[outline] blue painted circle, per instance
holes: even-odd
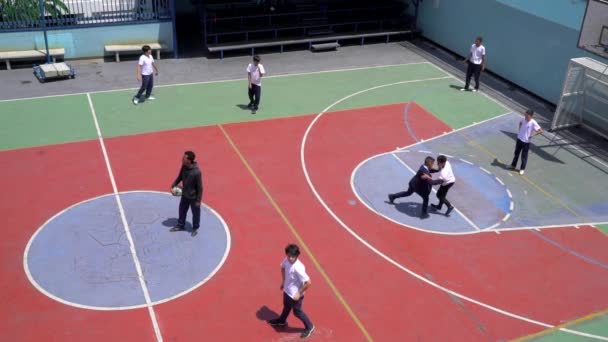
[[[513,206],[510,194],[504,185],[500,183],[496,176],[465,160],[453,157],[448,158],[452,166],[456,179],[455,185],[449,190],[447,197],[459,211],[453,211],[450,217],[445,217],[446,205],[441,212],[436,212],[429,206],[430,217],[424,220],[420,219],[422,198],[415,193],[408,197],[397,199],[394,205],[388,204],[388,194],[407,190],[409,181],[420,166],[426,156],[437,154],[424,151],[410,151],[402,150],[375,156],[365,161],[353,172],[353,189],[361,201],[374,212],[394,222],[420,230],[445,234],[459,234],[474,233],[485,229],[498,227],[511,213]],[[428,203],[437,203],[436,193],[431,193]]]
[[[86,201],[71,207],[52,218],[40,228],[30,241],[25,254],[25,268],[32,283],[45,294],[65,304],[94,309],[108,310],[129,309],[143,306],[147,304],[116,198],[113,194]],[[209,279],[223,265],[230,247],[230,233],[222,218],[209,207],[201,206],[201,226],[196,237],[191,237],[190,231],[172,232],[168,231],[177,223],[179,198],[161,192],[127,192],[119,195],[148,292],[153,304],[169,300],[189,292]],[[186,229],[191,230],[191,212],[187,219]]]

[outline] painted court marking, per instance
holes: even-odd
[[[359,201],[371,211],[380,216],[394,223],[407,228],[422,231],[426,233],[445,235],[467,235],[480,233],[489,231],[506,221],[509,218],[514,207],[512,196],[509,196],[510,200],[510,211],[497,223],[485,228],[479,228],[476,224],[457,208],[454,209],[469,225],[475,229],[475,231],[465,232],[446,232],[427,229],[414,226],[409,223],[400,222],[378,211],[364,200],[356,189],[355,178],[358,170],[366,163],[375,158],[385,155],[391,154],[399,163],[407,168],[412,174],[416,173],[409,165],[405,164],[401,159],[397,157],[395,153],[400,153],[409,152],[409,150],[398,150],[374,155],[362,161],[356,166],[351,174],[350,184],[353,192]],[[432,154],[430,151],[417,151],[421,153]],[[510,193],[506,187],[505,188],[506,194]],[[436,193],[436,189],[434,187],[432,192]],[[503,183],[500,184],[504,187]],[[467,162],[472,165],[474,164]]]
[[[454,207],[454,211],[455,211],[470,225],[477,231],[481,230],[477,225],[456,207]],[[417,173],[413,169],[402,160],[396,156],[397,155],[393,152],[389,153],[402,165],[406,168],[413,174],[415,175]],[[425,151],[420,151],[418,152],[429,154],[431,154],[431,152]],[[433,186],[432,191],[434,193],[438,192],[437,191]],[[354,183],[350,183],[353,187],[354,190]],[[354,179],[352,176],[350,180]]]
[[[290,230],[300,245],[331,289],[344,308],[368,341],[373,341],[371,336],[363,324],[342,295],[334,283],[306,244],[281,208],[277,203],[272,196],[238,148],[228,133],[221,124],[218,127],[224,135],[226,139],[233,149],[243,164],[249,172],[258,186],[266,196],[268,200]]]
[[[115,311],[145,308],[149,304],[126,306],[117,306],[109,307],[85,305],[73,302],[57,296],[49,292],[37,282],[30,269],[28,262],[28,257],[31,250],[32,244],[48,224],[72,209],[89,202],[109,196],[114,196],[114,194],[106,194],[84,200],[74,204],[62,210],[54,215],[41,225],[32,236],[26,246],[24,254],[24,269],[29,281],[35,288],[48,297],[65,305],[84,309],[102,311]],[[214,269],[204,278],[189,288],[170,297],[152,302],[151,305],[156,305],[171,301],[187,294],[200,287],[215,275],[224,264],[231,248],[231,236],[228,226],[222,216],[212,208],[203,203],[200,205],[211,212],[223,226],[226,237],[226,248],[224,254]],[[133,191],[120,192],[119,195],[138,193],[152,193],[165,195],[169,197],[173,196],[166,192],[137,190]]]
[[[346,96],[338,100],[331,104],[318,114],[310,123],[305,132],[301,142],[300,154],[301,166],[307,182],[311,190],[319,202],[332,217],[350,234],[368,248],[382,258],[396,267],[425,283],[433,287],[466,301],[512,318],[516,319],[546,328],[556,328],[556,326],[536,320],[501,309],[479,301],[451,290],[436,283],[400,264],[380,251],[360,236],[337,216],[320,195],[312,182],[306,165],[305,150],[308,137],[312,129],[319,119],[331,109],[338,104],[350,98],[369,91],[380,88],[387,87],[403,83],[404,82],[396,82],[362,90]],[[557,328],[561,331],[577,335],[601,340],[608,341],[608,337],[599,336],[565,328]],[[459,131],[455,129],[453,132]]]
[[[157,341],[162,342],[163,339],[158,322],[149,293],[144,277],[141,266],[134,244],[121,200],[119,194],[110,162],[95,111],[90,94],[87,92],[87,97],[91,112],[97,132],[99,142],[101,147],[114,194],[118,207],[126,236],[129,242],[129,246],[133,259],[144,296]]]
[[[374,66],[358,67],[339,69],[326,70],[306,72],[296,73],[290,73],[266,76],[264,77],[265,79],[316,74],[362,70],[388,68],[409,65],[429,64],[432,65],[432,63],[428,61],[420,62],[382,65]],[[92,94],[137,90],[139,87],[132,87],[130,88],[126,88],[114,89],[95,91],[70,93],[51,95],[0,100],[0,102],[8,102],[57,97]],[[194,85],[232,82],[248,80],[245,78],[235,78],[233,79],[215,80],[194,82],[169,84],[155,85],[156,88],[172,87]],[[453,76],[448,76],[444,78],[450,78]]]

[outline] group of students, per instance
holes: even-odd
[[[301,320],[305,327],[301,335],[302,339],[309,337],[316,328],[302,309],[304,294],[310,287],[311,282],[303,264],[299,259],[300,251],[297,245],[291,244],[285,248],[285,258],[280,266],[282,278],[280,289],[283,293],[283,309],[280,317],[267,321],[271,325],[277,327],[287,326],[287,316],[293,311],[294,315]],[[452,167],[445,155],[439,155],[436,161],[439,168],[434,168],[435,160],[432,156],[426,157],[423,164],[409,182],[408,190],[388,195],[389,204],[393,204],[396,199],[409,196],[416,192],[423,198],[421,218],[428,218],[429,196],[434,185],[440,185],[437,192],[438,204],[429,204],[435,211],[441,211],[445,203],[447,209],[444,215],[449,216],[455,208],[447,198],[447,194],[456,181]],[[183,187],[179,208],[178,224],[170,230],[176,232],[185,231],[186,216],[189,209],[192,211],[193,217],[192,237],[196,236],[200,225],[201,205],[203,190],[202,176],[196,160],[196,154],[192,151],[186,151],[182,157],[181,167],[175,180],[171,185],[171,190],[181,183]],[[514,170],[521,154],[521,166],[519,173],[523,175],[526,165],[531,138],[544,132],[533,118],[534,111],[527,110],[525,116],[519,123],[517,141],[513,160],[510,166]],[[139,91],[133,98],[133,103],[137,105],[142,100],[152,100],[153,73],[158,74],[158,69],[154,62],[151,48],[147,45],[142,47],[143,53],[139,60],[137,68],[137,79],[142,83]],[[255,56],[247,68],[249,107],[254,115],[259,107],[261,95],[261,79],[266,73],[259,56]],[[471,75],[475,76],[475,91],[479,86],[479,73],[485,66],[485,49],[481,44],[481,36],[472,47],[468,58],[470,62],[465,89],[467,91]],[[432,173],[439,173],[437,179],[433,178]]]
[[[138,61],[136,75],[136,80],[141,83],[139,90],[132,99],[133,104],[137,105],[146,100],[154,100],[152,93],[154,82],[154,75],[158,75],[159,71],[152,55],[152,48],[148,45],[142,46],[142,54]],[[254,115],[258,110],[261,97],[261,80],[266,72],[263,65],[260,63],[261,59],[258,55],[254,55],[252,63],[248,64],[246,69],[248,77],[248,96],[250,101],[247,106],[251,111]]]

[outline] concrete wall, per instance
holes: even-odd
[[[586,0],[426,0],[421,3],[418,23],[425,37],[461,55],[466,55],[476,36],[482,35],[487,50],[488,68],[493,72],[535,93],[541,97],[554,103],[558,102],[568,63],[571,58],[586,56],[608,63],[607,60],[591,54],[577,47],[580,27],[585,13]]]
[[[127,43],[160,42],[172,49],[173,44],[172,23],[168,22],[144,24],[68,29],[66,30],[56,30],[48,31],[49,48],[65,47],[65,58],[76,58],[99,57],[104,56],[104,45]],[[0,34],[0,51],[39,49],[44,49],[44,37],[42,32],[9,32]]]

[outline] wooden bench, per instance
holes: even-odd
[[[17,51],[6,51],[0,52],[0,61],[5,61],[7,70],[11,70],[10,60],[27,60],[46,59],[46,50],[19,50]],[[56,62],[56,58],[64,56],[65,52],[65,48],[54,48],[48,50],[53,62]]]
[[[314,37],[286,40],[272,40],[234,44],[228,44],[208,45],[209,52],[220,52],[220,58],[223,59],[224,51],[247,49],[251,49],[251,55],[255,55],[255,48],[280,46],[281,52],[283,52],[283,47],[287,45],[304,44],[308,44],[310,50],[312,47],[313,43],[324,43],[333,41],[337,44],[341,40],[360,39],[361,45],[363,45],[366,37],[377,37],[386,36],[386,43],[389,43],[389,36],[408,34],[413,34],[413,30],[401,30],[399,31],[388,31],[347,34],[330,36]]]
[[[142,46],[149,45],[151,49],[156,51],[156,59],[160,59],[160,51],[167,47],[159,43],[143,43],[141,44],[121,44],[105,45],[105,52],[110,53],[115,55],[116,62],[120,62],[120,53],[125,53],[129,54],[142,53]]]
[[[311,50],[313,51],[317,51],[334,50],[341,46],[340,45],[338,42],[331,42],[327,43],[311,44]]]

